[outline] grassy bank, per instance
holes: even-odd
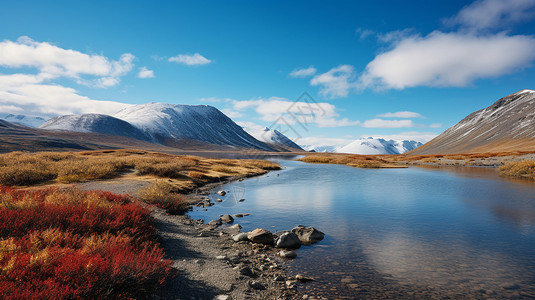
[[[163,260],[163,252],[154,238],[154,230],[151,224],[150,212],[130,198],[105,192],[83,192],[73,189],[69,190],[45,189],[30,191],[17,190],[0,186],[0,299],[45,299],[51,297],[57,299],[92,298],[145,298],[170,275],[170,261]]]
[[[387,156],[381,155],[361,155],[339,154],[311,154],[297,160],[309,163],[334,164],[338,164],[361,168],[402,168],[407,167],[401,164],[397,164],[392,160],[387,158]]]
[[[14,152],[0,155],[0,185],[15,186],[29,186],[38,184],[69,183],[114,178],[129,172],[134,172],[136,176],[147,176],[157,178],[173,179],[174,184],[179,191],[188,191],[200,185],[234,176],[251,176],[265,173],[269,170],[280,169],[279,164],[262,160],[210,159],[192,156],[182,156],[144,151],[128,150],[107,150],[105,151],[70,152],[42,152],[32,153]]]
[[[509,162],[500,167],[500,175],[504,176],[528,178],[535,179],[535,161],[531,160],[526,160],[522,161],[514,162]]]

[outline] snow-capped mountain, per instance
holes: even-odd
[[[487,108],[472,113],[437,137],[411,153],[419,155],[428,154],[473,153],[511,151],[535,151],[535,90],[522,90],[500,99]]]
[[[269,144],[285,148],[291,148],[299,150],[303,150],[299,145],[294,142],[289,138],[277,130],[264,127],[248,122],[238,122],[238,125],[242,126],[245,131],[258,140],[263,142]]]
[[[148,140],[151,138],[140,130],[127,122],[108,115],[98,114],[83,114],[79,115],[68,115],[56,117],[48,121],[39,127],[42,129],[53,130],[72,131],[77,132],[98,133],[121,136],[142,140]]]
[[[364,154],[401,154],[412,150],[422,145],[422,143],[416,141],[406,140],[402,140],[398,141],[394,140],[387,140],[380,138],[368,137],[370,138],[364,138],[358,139],[343,147],[335,150],[339,153]]]
[[[340,148],[339,146],[325,145],[302,145],[302,147],[305,151],[324,152],[335,152]]]
[[[37,128],[43,124],[48,120],[42,117],[34,116],[7,114],[0,114],[0,119],[16,124],[29,127],[33,127]]]
[[[222,145],[246,148],[252,148],[269,151],[274,151],[274,148],[256,139],[246,132],[223,113],[214,107],[206,105],[176,105],[161,103],[147,103],[128,107],[118,112],[113,116],[131,124],[150,137],[153,142],[165,144],[170,140],[195,140],[211,144]]]

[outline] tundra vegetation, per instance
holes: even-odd
[[[185,156],[134,150],[104,150],[100,151],[74,152],[39,152],[35,153],[15,152],[0,155],[0,185],[13,186],[29,186],[37,184],[64,183],[70,183],[113,178],[122,176],[126,173],[133,173],[137,176],[149,176],[155,178],[168,178],[173,180],[179,191],[184,192],[204,184],[234,176],[250,176],[262,174],[272,170],[280,169],[279,164],[270,161],[250,159],[210,159],[192,156]]]
[[[232,177],[242,177],[258,175],[281,167],[276,163],[259,160],[210,159],[133,150],[106,150],[81,152],[40,152],[34,153],[14,152],[0,155],[0,299],[37,299],[53,297],[57,299],[150,298],[151,293],[168,278],[173,275],[170,261],[164,259],[164,253],[157,241],[150,210],[150,204],[162,207],[170,213],[182,213],[189,204],[181,194],[208,183]],[[67,184],[78,182],[116,178],[136,178],[153,182],[138,193],[140,199],[99,191],[81,191]]]
[[[525,161],[509,162],[505,163],[504,165],[500,167],[500,174],[503,176],[515,177],[530,178],[535,179],[535,161],[531,160],[523,160]]]
[[[7,187],[0,187],[0,299],[43,299],[51,297],[58,299],[90,298],[141,298],[149,296],[151,292],[171,275],[170,261],[164,259],[164,253],[156,241],[149,211],[130,197],[99,191],[84,192],[74,189],[61,190],[56,188],[32,190],[18,190]]]

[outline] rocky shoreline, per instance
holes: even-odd
[[[152,214],[155,218],[156,226],[168,259],[172,259],[177,275],[164,284],[161,290],[154,292],[153,299],[315,299],[323,299],[308,295],[301,295],[296,287],[314,279],[298,274],[292,277],[286,273],[285,261],[296,256],[295,250],[302,243],[307,244],[306,238],[312,237],[311,243],[318,240],[319,231],[315,230],[309,232],[302,227],[300,235],[290,231],[272,234],[266,230],[259,230],[248,233],[240,233],[240,225],[234,224],[234,217],[225,215],[218,219],[206,224],[201,220],[193,220],[187,215],[171,215],[155,207]],[[213,183],[200,187],[188,195],[192,206],[211,206],[205,197],[213,189],[231,181],[245,179],[241,177],[235,177],[217,183]],[[277,242],[282,243],[282,247],[276,248]],[[299,236],[303,237],[303,242],[299,241]]]
[[[291,277],[286,273],[285,262],[286,258],[281,257],[280,252],[292,250],[282,250],[269,245],[247,241],[235,241],[232,237],[235,229],[222,228],[192,219],[185,215],[170,215],[159,209],[154,209],[153,214],[156,220],[156,225],[163,246],[169,259],[173,260],[173,266],[177,271],[177,275],[165,284],[161,290],[154,293],[154,299],[304,299],[317,299],[312,296],[302,295],[297,291],[297,286],[313,279],[298,275]]]

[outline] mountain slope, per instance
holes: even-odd
[[[410,153],[416,155],[439,154],[519,151],[535,151],[535,91],[529,90],[523,90],[502,98],[487,108],[474,112],[446,131],[429,142]]]
[[[247,122],[238,123],[245,131],[258,140],[268,144],[288,150],[293,151],[297,150],[304,151],[299,145],[294,142],[289,138],[277,130],[273,129],[273,130],[262,126]]]
[[[31,127],[37,128],[43,124],[48,120],[46,119],[41,117],[33,116],[22,115],[6,114],[2,114],[1,116],[0,114],[0,119],[16,124]]]
[[[129,123],[114,117],[108,115],[98,114],[84,114],[80,115],[68,115],[55,117],[39,127],[42,129],[51,130],[58,130],[93,133],[97,133],[120,136],[149,141],[150,138],[141,131],[130,124]]]
[[[47,130],[22,126],[20,126],[0,119],[0,152],[21,151],[73,151],[99,149],[107,149],[130,148],[173,153],[180,150],[138,140],[124,137],[93,133],[86,133],[66,131]],[[182,149],[187,151],[189,149]]]
[[[167,145],[176,143],[176,140],[192,140],[212,144],[230,146],[240,148],[253,148],[268,151],[274,151],[275,149],[264,143],[257,140],[246,132],[229,118],[216,108],[206,105],[176,105],[160,103],[149,103],[128,107],[113,116],[131,124],[139,129],[145,134],[154,142],[161,143]]]
[[[387,140],[380,138],[376,138],[370,137],[368,138],[364,138],[358,139],[351,143],[347,145],[336,150],[336,152],[340,153],[363,154],[399,154],[407,152],[412,150],[422,145],[422,143],[414,141],[404,140],[399,141],[393,140]]]

